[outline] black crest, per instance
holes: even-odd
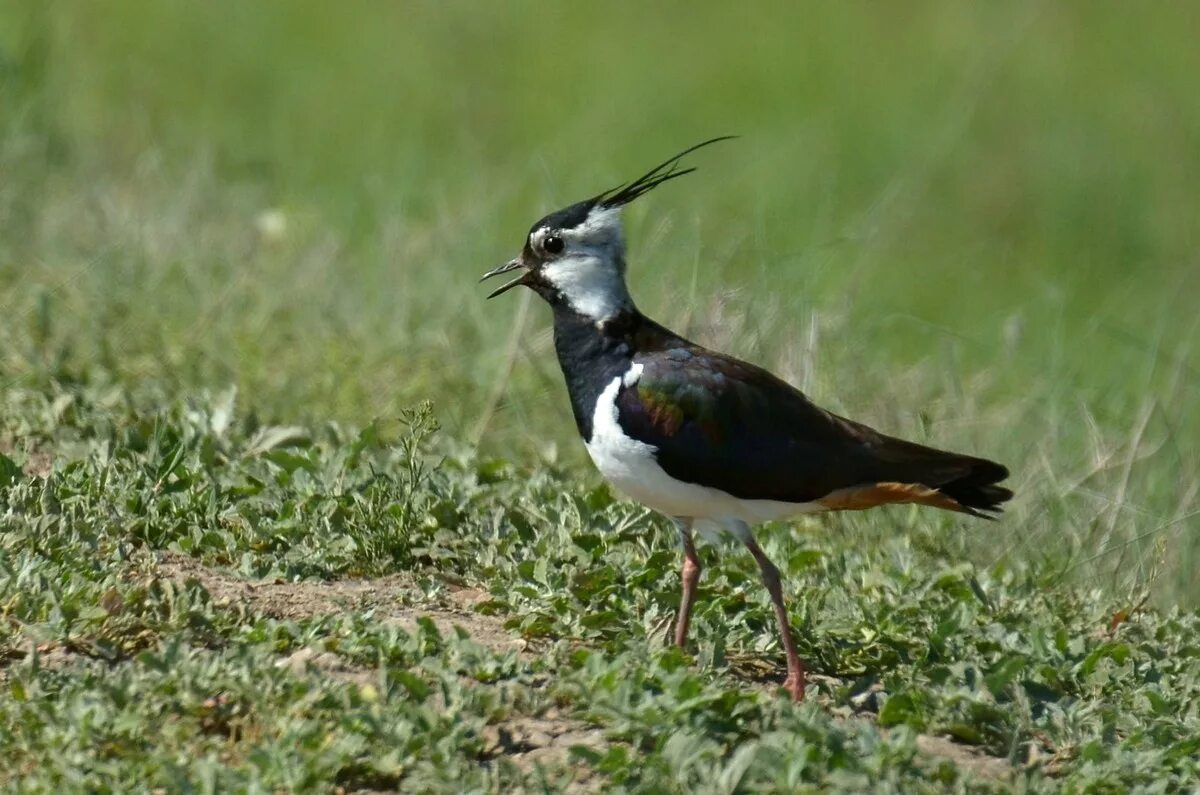
[[[680,152],[652,169],[632,182],[617,187],[604,192],[591,200],[592,204],[607,208],[619,207],[629,203],[665,182],[692,172],[695,168],[679,169],[679,161],[688,154],[711,144],[735,138],[737,136],[720,136],[702,142]]]
[[[592,210],[597,206],[607,209],[623,206],[665,182],[692,172],[695,168],[679,168],[679,161],[686,155],[710,144],[732,139],[738,136],[721,136],[704,141],[680,152],[652,169],[632,182],[616,187],[552,213],[540,219],[531,226],[529,234],[543,227],[555,229],[572,229],[585,221]]]

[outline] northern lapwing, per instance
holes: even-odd
[[[895,438],[822,409],[795,388],[764,369],[695,344],[641,314],[625,286],[626,255],[620,209],[660,185],[695,170],[678,165],[684,156],[725,137],[703,142],[676,155],[635,180],[545,216],[530,227],[519,256],[485,274],[482,279],[517,270],[520,276],[490,293],[489,299],[520,285],[531,288],[552,307],[555,350],[564,375],[577,428],[596,467],[615,489],[672,519],[679,531],[684,553],[681,603],[674,634],[675,644],[684,646],[701,567],[692,532],[727,531],[744,543],[756,561],[772,602],[787,659],[786,688],[797,701],[805,695],[805,669],[796,649],[782,595],[779,572],[757,544],[751,529],[755,524],[815,512],[864,509],[885,504],[914,503],[990,518],[1013,493],[997,484],[1008,476],[1007,468],[993,461],[939,450]]]

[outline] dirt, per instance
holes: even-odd
[[[16,459],[25,459],[22,469],[27,476],[45,478],[52,470],[53,460],[49,453],[35,448],[22,449],[15,439],[8,437],[0,437],[0,454]]]
[[[427,601],[411,576],[396,574],[383,577],[345,580],[293,582],[245,579],[204,565],[186,555],[165,552],[158,565],[161,575],[178,580],[197,579],[217,602],[242,603],[267,616],[288,620],[343,613],[349,610],[372,610],[379,620],[410,630],[416,629],[418,618],[429,617],[442,635],[453,634],[455,626],[464,628],[477,643],[496,651],[529,654],[526,642],[505,629],[501,619],[476,613],[473,607],[489,597],[480,590],[447,585],[443,595],[435,601]]]
[[[399,574],[378,578],[335,581],[252,581],[204,566],[190,557],[166,553],[160,563],[162,575],[181,580],[196,578],[219,602],[240,603],[266,615],[284,619],[297,619],[372,608],[379,619],[412,630],[420,617],[429,617],[444,635],[459,626],[468,632],[474,641],[497,652],[515,651],[526,658],[534,653],[523,640],[510,634],[500,618],[478,614],[473,608],[488,597],[480,590],[449,586],[440,599],[429,603],[410,576]],[[520,716],[488,727],[485,732],[486,752],[490,758],[505,758],[527,771],[541,765],[544,769],[565,771],[569,748],[576,744],[600,749],[606,744],[601,730],[588,724],[551,712],[538,717]],[[932,765],[948,759],[970,778],[1003,781],[1011,778],[1016,769],[1008,762],[942,736],[918,735],[917,742],[918,755]],[[327,675],[363,684],[375,681],[372,669],[350,665],[337,655],[304,648],[280,660],[278,665],[291,667],[299,673],[313,668]],[[569,792],[598,791],[597,780],[582,778],[569,782]],[[765,687],[770,677],[757,670],[747,678]],[[872,720],[868,715],[858,715],[849,720]]]
[[[1010,780],[1017,769],[1005,759],[991,756],[973,747],[960,744],[946,737],[919,734],[916,741],[918,753],[931,762],[946,760],[953,762],[959,769],[968,773],[968,777],[998,781]]]
[[[448,585],[436,600],[429,600],[410,576],[401,574],[355,580],[290,582],[247,579],[204,565],[186,555],[165,552],[157,565],[162,576],[182,581],[197,579],[219,604],[241,605],[268,616],[291,620],[342,613],[351,610],[373,610],[378,620],[415,630],[419,618],[429,617],[442,634],[453,633],[456,626],[466,630],[475,642],[500,653],[513,651],[528,659],[536,652],[505,628],[501,619],[476,613],[473,607],[489,598],[482,591]],[[517,715],[484,729],[485,757],[489,760],[505,759],[527,772],[540,767],[549,782],[570,792],[594,792],[602,790],[602,782],[583,767],[568,764],[570,747],[578,745],[602,750],[607,744],[601,729],[552,710],[537,716]],[[967,778],[1000,782],[1011,780],[1017,769],[1004,758],[995,757],[946,737],[919,735],[916,742],[920,762],[931,765],[950,760]],[[364,686],[374,684],[378,673],[372,668],[355,665],[332,653],[305,648],[279,658],[275,665],[292,669],[298,675],[323,675]],[[79,653],[46,643],[38,649],[40,664],[47,668],[64,668],[79,662]],[[779,684],[760,660],[746,660],[739,671],[752,686],[775,688]],[[865,703],[841,719],[849,721],[873,721],[872,708]],[[832,688],[838,681],[813,675],[812,683]],[[4,666],[0,666],[0,682],[4,681]]]
[[[602,751],[608,744],[601,730],[582,722],[565,717],[551,711],[539,717],[522,716],[491,725],[484,730],[485,752],[494,758],[503,757],[527,773],[540,767],[548,773],[548,780],[558,786],[564,786],[567,793],[602,792],[602,780],[591,775],[585,766],[567,766],[571,746],[582,746]]]
[[[931,766],[947,760],[964,772],[967,778],[1001,781],[1010,780],[1017,769],[1006,759],[992,756],[977,748],[959,743],[948,737],[924,734],[918,734],[916,741],[919,762]],[[851,700],[852,709],[837,706],[830,700],[812,694],[812,686],[816,684],[825,694],[846,684],[842,679],[810,673],[807,680],[810,687],[810,696],[844,722],[875,722],[880,704],[878,696],[882,689],[876,686]],[[782,686],[782,674],[756,656],[744,655],[731,655],[728,660],[738,676],[765,689],[776,690]]]
[[[186,555],[165,553],[158,566],[161,575],[178,580],[197,579],[219,604],[241,604],[270,617],[293,620],[356,610],[373,610],[377,620],[415,631],[419,617],[431,619],[442,635],[453,634],[455,626],[466,630],[474,641],[496,652],[513,652],[528,659],[533,653],[525,641],[504,628],[502,619],[475,613],[474,606],[490,598],[484,591],[447,585],[443,596],[428,602],[412,578],[402,574],[352,580],[291,582],[245,579],[202,564]],[[541,766],[548,774],[571,775],[573,780],[560,782],[574,792],[598,791],[597,781],[584,777],[585,770],[571,770],[566,764],[571,746],[580,745],[601,749],[607,744],[599,728],[551,711],[537,717],[517,716],[488,726],[484,731],[485,753],[489,759],[505,758],[527,772]],[[305,648],[279,659],[277,666],[290,668],[299,675],[312,671],[361,685],[373,684],[377,674],[373,669],[348,663],[336,654]]]

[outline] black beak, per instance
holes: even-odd
[[[519,259],[513,259],[506,263],[485,273],[480,280],[481,282],[500,274],[508,272],[523,266]],[[528,273],[526,273],[516,279],[505,284],[495,290],[488,295],[487,300],[495,297],[519,285],[524,284]]]

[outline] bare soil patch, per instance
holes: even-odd
[[[992,756],[978,748],[959,743],[948,737],[920,734],[916,738],[917,751],[921,762],[933,766],[947,759],[970,777],[1002,782],[1011,778],[1017,769],[1006,759]],[[822,706],[842,716],[845,721],[877,721],[878,702],[875,697],[878,689],[872,689],[855,700],[856,712],[848,712],[845,707],[837,708],[832,700],[822,694],[846,683],[836,677],[810,673],[808,680],[810,685],[818,685],[822,690],[813,693],[811,688],[809,698],[815,698]],[[736,674],[760,687],[774,691],[782,687],[784,673],[759,658],[748,656],[730,656]]]
[[[494,758],[505,758],[527,773],[539,767],[548,773],[548,780],[572,793],[595,792],[601,791],[601,780],[591,776],[586,768],[567,766],[571,746],[583,746],[601,750],[607,745],[602,730],[550,711],[540,717],[518,716],[488,727],[483,734],[487,745],[486,752]]]
[[[917,737],[917,748],[920,755],[931,761],[948,760],[960,769],[978,778],[999,781],[1011,779],[1016,769],[1005,759],[991,756],[976,748],[958,743],[949,738],[922,734]]]
[[[502,619],[475,613],[473,607],[489,597],[480,590],[449,586],[440,599],[428,601],[411,576],[403,574],[351,580],[290,582],[246,579],[207,566],[187,556],[169,552],[161,557],[158,568],[162,575],[177,580],[197,579],[218,603],[240,603],[268,616],[291,620],[343,613],[349,610],[374,610],[379,619],[409,630],[416,629],[419,617],[431,619],[442,634],[452,633],[457,626],[467,631],[474,641],[494,651],[529,655],[526,642],[504,628]],[[506,759],[527,772],[541,766],[549,778],[573,792],[597,791],[596,783],[566,765],[570,748],[577,745],[600,748],[606,746],[602,732],[595,727],[552,710],[538,717],[519,715],[487,727],[484,736],[489,759]],[[280,659],[277,664],[301,674],[314,669],[327,676],[362,685],[374,683],[376,672],[371,668],[353,665],[336,654],[305,648]]]
[[[478,614],[472,608],[488,596],[479,590],[448,585],[442,599],[427,601],[411,576],[400,574],[354,580],[289,582],[245,579],[207,566],[182,554],[166,553],[158,564],[162,575],[181,580],[196,578],[218,601],[239,602],[276,618],[295,619],[342,613],[348,610],[373,609],[380,620],[415,630],[418,618],[429,617],[444,635],[461,626],[477,642],[495,651],[529,654],[525,641],[509,633],[500,618]],[[552,712],[539,717],[521,716],[488,727],[485,737],[491,758],[506,758],[527,771],[539,767],[563,770],[571,745],[602,747],[605,741],[599,728]],[[1011,779],[1015,769],[1008,761],[940,736],[918,735],[917,752],[932,765],[946,759],[970,776],[996,781]],[[312,665],[324,674],[363,684],[373,681],[373,670],[351,665],[335,654],[304,649],[280,660],[279,664],[293,667],[299,672]],[[777,688],[782,677],[761,660],[746,658],[734,666],[743,678],[762,687]],[[594,791],[596,782],[583,779],[570,782],[569,791]],[[860,714],[847,720],[872,720],[870,714]]]
[[[250,580],[209,567],[185,555],[165,552],[158,565],[161,575],[178,580],[197,579],[217,602],[240,602],[270,617],[291,620],[344,613],[350,610],[373,610],[380,620],[409,630],[416,629],[418,618],[429,618],[443,635],[452,633],[456,625],[466,630],[477,643],[495,651],[526,653],[526,642],[505,629],[501,619],[476,613],[472,607],[488,597],[479,590],[448,585],[442,598],[428,601],[411,576],[397,573],[383,577],[326,581],[298,581]]]
[[[0,437],[0,454],[19,460],[23,458],[22,469],[27,476],[44,478],[51,472],[53,460],[50,454],[44,451],[30,447],[22,448],[16,439],[9,437]]]

